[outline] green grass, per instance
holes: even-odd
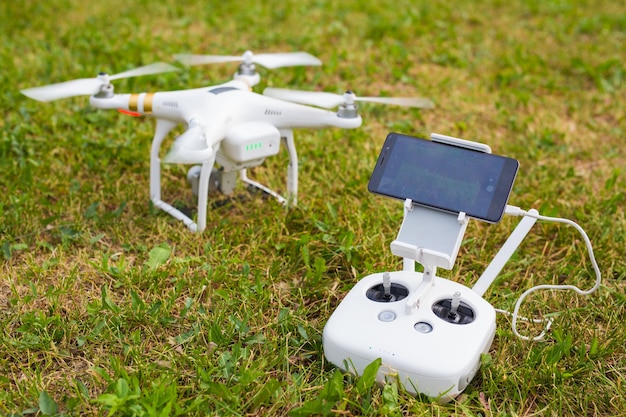
[[[0,112],[0,415],[309,415],[605,415],[626,415],[625,206],[625,82],[626,7],[615,1],[379,1],[188,2],[31,0],[0,4]],[[495,152],[520,159],[521,167],[510,203],[578,221],[590,235],[604,278],[601,290],[587,298],[568,292],[544,292],[530,298],[522,315],[554,315],[553,330],[544,342],[524,342],[513,336],[508,317],[498,316],[496,339],[478,375],[459,399],[443,406],[410,396],[391,383],[383,388],[372,382],[371,371],[359,379],[336,371],[323,357],[321,335],[326,320],[354,283],[371,272],[400,269],[402,263],[388,250],[401,222],[402,204],[367,193],[366,185],[381,144],[390,130],[426,137],[431,131],[488,143]],[[206,232],[195,235],[148,203],[148,171],[153,122],[90,109],[86,97],[45,104],[26,99],[19,89],[93,75],[101,69],[113,73],[161,60],[172,62],[173,53],[239,54],[248,49],[258,52],[305,50],[323,60],[321,68],[288,68],[262,72],[262,85],[339,92],[351,87],[359,95],[429,96],[437,108],[425,111],[363,105],[364,127],[350,131],[335,129],[295,132],[301,167],[299,206],[289,209],[238,187],[235,198],[210,207]],[[493,306],[511,310],[518,296],[533,284],[570,283],[588,289],[594,280],[585,249],[577,233],[566,225],[537,224],[485,297]],[[455,269],[441,274],[463,283],[473,284],[516,223],[507,218],[498,226],[470,222]],[[116,82],[119,93],[189,88],[226,82],[236,67],[217,65]],[[191,208],[194,201],[184,179],[186,166],[166,167],[165,196]],[[284,152],[252,171],[254,178],[283,190],[287,158]]]

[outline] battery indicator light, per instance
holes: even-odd
[[[256,142],[258,143],[254,143],[246,145],[245,149],[248,151],[260,149],[262,148],[262,142]]]

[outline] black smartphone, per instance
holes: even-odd
[[[483,152],[467,148],[391,132],[386,139],[369,182],[368,190],[374,193],[403,200],[410,199],[417,204],[453,213],[465,212],[468,216],[492,223],[498,223],[503,215],[520,163],[515,159]]]

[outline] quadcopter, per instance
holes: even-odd
[[[419,98],[358,97],[351,91],[341,94],[273,88],[266,88],[261,95],[251,89],[261,81],[255,63],[269,69],[289,66],[322,65],[319,59],[304,52],[254,54],[247,50],[242,56],[199,55],[187,54],[175,55],[175,59],[185,65],[194,65],[229,62],[241,62],[231,81],[216,85],[184,90],[127,94],[116,94],[111,82],[118,79],[181,70],[176,66],[159,62],[114,75],[100,73],[94,78],[86,78],[21,90],[28,97],[43,102],[78,96],[90,96],[90,105],[99,109],[112,109],[131,116],[151,116],[157,119],[150,154],[150,198],[154,205],[185,224],[193,232],[202,232],[206,227],[208,193],[219,192],[228,195],[234,191],[238,176],[245,183],[274,197],[283,204],[297,204],[298,162],[293,130],[299,128],[318,129],[332,127],[347,129],[357,128],[363,123],[355,102],[373,102],[431,109],[433,104],[429,99]],[[198,203],[196,221],[161,198],[161,163],[192,164],[186,176]],[[246,170],[261,165],[265,159],[278,153],[282,142],[288,153],[287,190],[284,196],[249,178]],[[175,139],[169,152],[161,159],[160,148],[167,135],[180,123],[187,129]]]

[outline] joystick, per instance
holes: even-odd
[[[373,301],[380,302],[393,302],[401,300],[407,297],[408,291],[406,287],[396,283],[392,283],[389,272],[385,272],[383,275],[383,280],[382,284],[375,285],[368,289],[366,293],[367,298]]]
[[[467,304],[461,300],[461,294],[458,290],[454,294],[452,299],[444,299],[433,304],[432,309],[435,314],[440,318],[452,324],[467,324],[473,322],[475,318],[475,314],[472,308]]]

